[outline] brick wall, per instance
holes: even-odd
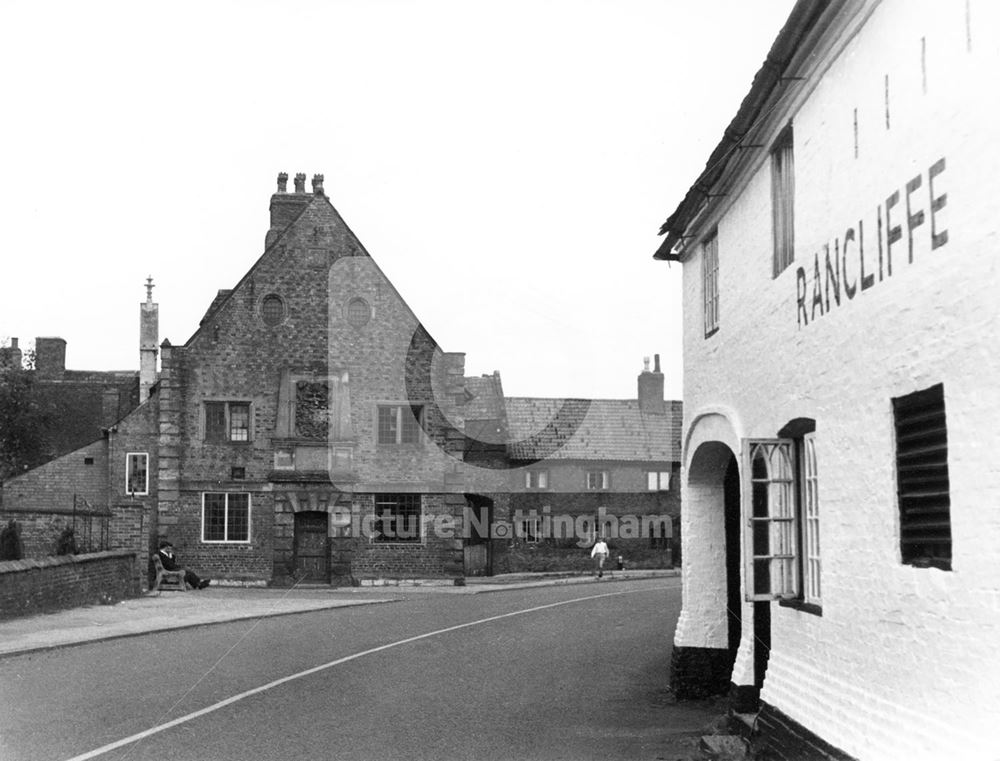
[[[0,562],[0,618],[7,618],[84,605],[102,603],[106,604],[137,596],[141,593],[137,555],[127,551],[114,551],[36,560],[32,559]]]
[[[998,6],[993,3],[917,3],[889,0],[854,6],[865,26],[838,36],[844,48],[826,70],[822,53],[787,111],[754,135],[754,143],[770,143],[791,118],[795,145],[795,262],[776,277],[772,277],[771,182],[767,151],[760,151],[744,185],[735,184],[717,217],[705,216],[702,233],[718,227],[720,330],[706,339],[702,319],[701,257],[697,245],[684,265],[685,425],[690,444],[685,457],[697,458],[693,443],[734,442],[734,455],[746,437],[772,437],[794,417],[815,419],[821,524],[822,616],[772,604],[771,653],[761,699],[850,755],[869,759],[991,757],[987,743],[996,710],[995,644],[1000,615],[996,580],[1000,574],[1000,475],[996,465],[1000,357],[995,350],[997,259],[993,180],[1000,172],[996,110],[978,106],[998,67]],[[953,572],[901,564],[891,399],[942,382],[947,416]],[[695,496],[686,484],[684,607],[676,644],[724,648],[725,618],[720,606],[721,492],[701,483]],[[733,681],[747,685],[753,647],[750,605],[743,605],[743,637]],[[839,301],[826,270],[827,250],[841,273]],[[929,169],[943,158],[946,167],[935,179],[932,210]],[[892,271],[886,229],[900,225],[901,234],[891,245]],[[932,248],[932,226],[938,235],[947,230],[948,242]],[[728,432],[705,433],[714,416]]]

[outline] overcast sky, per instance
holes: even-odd
[[[137,369],[138,317],[146,276],[153,275],[162,341],[187,342],[218,289],[233,287],[261,254],[277,172],[323,173],[330,200],[445,351],[465,351],[467,375],[500,371],[508,395],[633,398],[643,356],[661,353],[668,398],[681,398],[680,266],[653,261],[659,227],[693,182],[741,101],[792,5],[791,0],[541,0],[521,1],[367,0],[122,3],[1,0],[0,63],[2,71],[0,339],[18,336],[25,347],[36,336],[63,336],[70,369]]]

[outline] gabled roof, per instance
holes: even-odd
[[[804,40],[830,5],[840,5],[840,0],[798,0],[771,47],[763,64],[754,77],[750,90],[743,100],[736,115],[726,129],[720,141],[711,154],[705,168],[688,191],[681,202],[660,228],[659,234],[667,236],[655,253],[653,258],[663,260],[680,260],[673,249],[683,238],[690,223],[708,203],[710,194],[732,160],[738,157],[744,141],[760,120],[769,113],[776,95],[780,94],[786,68]]]
[[[466,399],[462,405],[462,412],[466,421],[475,420],[498,420],[504,417],[504,407],[502,387],[499,374],[496,374],[465,378]]]
[[[505,399],[510,441],[509,452],[511,460],[539,460],[678,461],[680,457],[681,419],[681,402],[666,402],[666,414],[643,413],[639,408],[639,400],[584,400],[582,404],[566,405],[566,400],[558,399],[513,397]],[[547,424],[561,411],[563,425],[546,429]],[[538,436],[545,429],[547,434]]]

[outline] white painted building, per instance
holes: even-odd
[[[885,759],[1000,759],[1000,441],[1000,4],[992,0],[799,0],[709,164],[666,224],[658,257],[684,263],[684,464],[682,500],[684,607],[677,627],[672,679],[680,696],[730,690],[737,711],[757,711],[761,742],[775,755]]]

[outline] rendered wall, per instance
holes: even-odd
[[[700,255],[684,265],[686,431],[706,409],[727,408],[743,437],[773,437],[793,417],[816,419],[821,517],[823,616],[772,605],[772,651],[761,699],[849,754],[866,759],[931,758],[988,758],[985,736],[1000,705],[1000,664],[994,650],[1000,615],[1000,512],[1000,472],[995,464],[1000,437],[1000,356],[994,349],[1000,318],[996,296],[998,267],[996,179],[1000,171],[996,85],[1000,31],[996,4],[884,1],[827,70],[802,108],[792,115],[795,150],[795,262],[775,279],[771,278],[770,173],[766,160],[718,223],[721,329],[707,340],[703,334]],[[900,563],[891,399],[943,382],[948,426],[953,572],[914,568]],[[701,602],[713,593],[693,579],[678,634],[689,647],[716,641]],[[686,518],[683,529],[690,568],[711,548]],[[826,271],[827,249],[839,277],[839,303]],[[899,225],[901,237],[889,245],[885,231]],[[747,625],[737,671],[751,644]],[[697,509],[685,486],[684,511]],[[899,197],[886,219],[887,200],[898,191]],[[857,156],[854,137],[855,108],[858,122]]]

